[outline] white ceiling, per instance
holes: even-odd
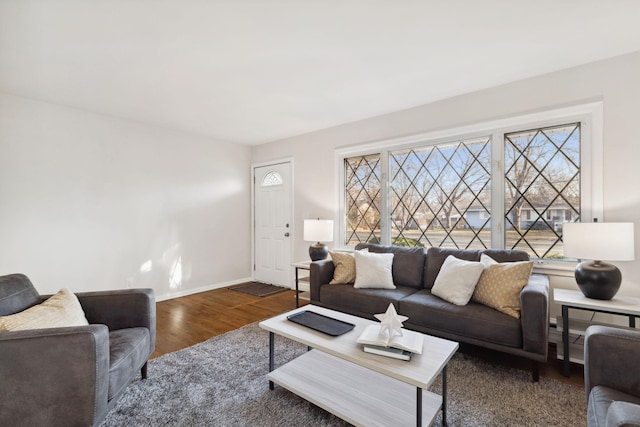
[[[238,143],[258,144],[370,117],[629,52],[640,51],[640,1],[634,0],[449,0],[99,0],[0,0],[0,91]]]

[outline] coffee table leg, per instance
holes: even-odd
[[[443,426],[447,426],[447,374],[447,370],[446,365],[443,369],[442,374],[442,424]]]
[[[422,389],[419,387],[417,387],[417,420],[416,425],[419,427],[423,426],[422,425]]]
[[[274,369],[274,334],[273,332],[269,332],[269,372],[272,372]],[[269,386],[270,390],[274,390],[274,383],[271,381],[269,381]]]

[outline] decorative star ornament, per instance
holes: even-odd
[[[398,315],[393,304],[390,303],[385,313],[381,314],[375,314],[375,316],[381,323],[380,330],[379,334],[382,335],[386,333],[388,337],[388,341],[396,335],[402,336],[403,334],[401,329],[403,325],[402,322],[406,321],[409,318],[406,316]]]

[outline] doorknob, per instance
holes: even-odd
[[[289,231],[288,233],[287,231],[284,235],[285,237],[289,237],[290,235]]]

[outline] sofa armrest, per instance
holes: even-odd
[[[609,407],[606,417],[606,427],[612,427],[635,426],[640,425],[640,405],[630,403],[621,401],[613,401]]]
[[[594,386],[606,386],[636,396],[640,396],[640,376],[637,367],[640,354],[640,331],[631,330],[605,326],[596,325],[588,327],[585,336],[585,345],[584,350],[585,362],[584,369],[585,389],[587,397]]]
[[[532,274],[527,284],[520,293],[521,307],[521,320],[523,336],[523,350],[541,355],[546,360],[548,353],[549,317],[549,281],[548,276],[539,274]]]
[[[150,337],[151,353],[155,347],[156,329],[156,306],[154,293],[153,289],[125,289],[121,290],[76,293],[84,311],[86,317],[90,324],[104,324],[111,330],[116,330],[134,327],[145,327],[149,329]]]
[[[92,425],[106,414],[107,408],[109,372],[109,339],[107,326],[102,325],[89,325],[76,327],[41,329],[0,333],[0,417],[0,425],[49,425],[53,422],[60,425]]]
[[[327,284],[332,280],[334,272],[334,265],[332,259],[327,259],[323,260],[310,262],[310,299],[312,303],[315,301],[320,301],[320,287]]]

